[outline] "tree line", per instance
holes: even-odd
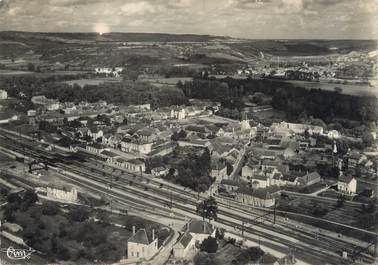
[[[376,97],[372,96],[357,96],[342,94],[336,91],[327,91],[319,89],[313,89],[309,90],[304,87],[274,80],[257,79],[234,79],[229,77],[221,80],[211,79],[196,79],[190,82],[178,83],[178,87],[181,88],[185,95],[189,97],[204,99],[209,99],[221,102],[223,107],[231,109],[236,109],[241,110],[244,106],[241,100],[242,97],[257,92],[261,92],[272,97],[272,105],[275,109],[280,110],[285,112],[290,120],[297,120],[299,115],[304,112],[315,118],[319,118],[328,122],[332,122],[334,118],[343,118],[361,121],[365,123],[378,121],[378,102]]]

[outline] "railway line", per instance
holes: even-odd
[[[119,180],[113,182],[112,178],[115,177],[110,173],[105,172],[105,176],[110,175],[111,180],[104,178],[104,171],[81,163],[69,161],[69,165],[63,161],[57,161],[55,156],[44,150],[39,149],[35,150],[30,150],[39,147],[27,145],[27,148],[13,143],[8,142],[2,145],[21,153],[30,155],[37,158],[54,163],[51,167],[55,166],[57,170],[65,170],[84,177],[89,180],[105,187],[96,187],[103,192],[122,200],[129,200],[130,198],[115,192],[114,189],[120,190],[131,195],[134,200],[146,204],[146,199],[150,204],[153,202],[163,205],[160,210],[170,211],[171,207],[176,208],[189,214],[196,215],[195,209],[197,202],[194,198],[191,192],[184,192],[180,189],[174,189],[174,187],[165,187],[171,191],[167,191],[159,188],[160,183],[150,179],[145,183],[134,181],[132,187],[129,186],[130,182],[136,179],[135,175],[124,172],[119,176]],[[294,242],[285,241],[285,245],[290,248],[305,253],[313,259],[325,258],[328,260],[333,259],[336,265],[341,263],[340,252],[345,251],[354,252],[355,246],[350,244],[321,235],[315,239],[313,233],[307,232],[302,230],[286,227],[286,231],[282,229],[283,225],[276,226],[268,225],[263,223],[257,224],[251,222],[251,219],[220,209],[219,213],[218,223],[235,228],[242,229],[247,233],[251,233],[262,238],[267,238],[271,241],[282,243],[284,239],[266,231],[272,231],[277,234],[283,235],[287,238],[292,238]],[[332,247],[334,254],[331,258],[327,247]],[[248,212],[251,216],[258,217],[257,213]],[[300,243],[304,243],[315,246],[311,248]],[[175,192],[175,201],[172,200],[172,193]],[[370,261],[368,255],[363,255],[365,259]],[[154,196],[148,192],[153,190]],[[112,188],[105,188],[110,184]],[[252,224],[255,227],[247,227]],[[77,183],[82,183],[76,180]]]

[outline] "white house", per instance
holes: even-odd
[[[163,166],[159,166],[161,167],[158,167],[151,169],[151,174],[156,177],[160,177],[164,176],[168,173],[169,169]]]
[[[191,251],[196,251],[196,246],[202,243],[205,238],[211,237],[215,237],[216,229],[209,223],[205,221],[201,220],[192,220],[186,224],[183,229],[183,233],[179,238],[177,242],[173,248],[173,255],[177,258],[185,258],[187,254]]]
[[[327,132],[327,137],[331,139],[339,139],[341,135],[340,134],[337,130],[331,130]]]
[[[155,235],[154,229],[153,231],[152,229],[152,233],[147,233],[146,229],[139,229],[135,234],[135,227],[133,227],[133,233],[132,237],[128,239],[127,244],[127,249],[128,257],[129,259],[136,258],[147,260],[150,260],[158,251],[158,239]]]
[[[64,187],[61,189],[51,187],[47,187],[47,197],[64,201],[71,202],[77,202],[78,198],[78,193],[76,189],[74,188],[66,188]]]
[[[93,141],[95,141],[99,138],[103,137],[104,134],[102,130],[95,127],[90,129],[89,129],[87,133],[87,135],[93,139]]]
[[[8,98],[8,95],[6,91],[4,90],[0,90],[0,100],[3,100]]]
[[[143,154],[148,154],[152,152],[152,149],[153,143],[147,143],[139,140],[135,140],[133,139],[130,141],[126,140],[122,140],[120,143],[121,146],[121,150],[125,152],[135,152]]]
[[[181,259],[185,259],[190,252],[192,251],[194,252],[196,248],[195,247],[195,240],[194,242],[193,237],[190,233],[186,232],[182,234],[181,235],[177,242],[173,247],[173,254],[175,258]]]
[[[31,109],[27,111],[27,116],[30,117],[35,117],[36,115],[36,110]]]
[[[357,189],[357,181],[354,177],[350,176],[341,175],[338,180],[337,184],[338,190],[339,191],[343,193],[350,194],[355,194]]]

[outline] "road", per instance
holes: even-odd
[[[113,174],[105,171],[93,165],[89,166],[82,163],[76,163],[69,165],[58,163],[55,170],[63,170],[67,173],[66,178],[76,181],[78,185],[84,184],[91,187],[95,187],[101,192],[118,200],[122,200],[127,201],[131,198],[136,201],[145,205],[149,205],[168,212],[172,211],[179,215],[184,215],[191,218],[197,217],[195,210],[197,202],[192,193],[188,191],[183,193],[182,189],[175,191],[170,187],[161,188],[151,180],[148,183],[145,178],[139,177],[146,182],[137,181],[137,176],[124,172],[120,173],[120,178],[118,182],[113,182]],[[345,250],[353,251],[357,246],[341,240],[337,240],[324,235],[315,237],[313,233],[297,227],[298,231],[284,223],[280,223],[274,226],[264,223],[256,224],[252,222],[253,218],[259,216],[256,212],[230,209],[220,203],[219,212],[218,224],[227,228],[228,231],[245,225],[245,237],[255,238],[257,235],[265,239],[265,243],[273,248],[282,250],[282,241],[288,248],[294,248],[301,252],[304,260],[319,264],[327,260],[335,264],[341,264],[340,251]],[[35,146],[31,145],[27,148],[17,147],[17,143],[12,143],[1,141],[2,145],[13,150],[33,156],[49,155],[49,153],[39,149]],[[129,185],[131,180],[134,180],[133,185]],[[173,192],[174,194],[174,201],[171,200]],[[108,188],[109,184],[113,185],[111,189]],[[173,206],[172,210],[168,205]],[[19,143],[23,139],[18,139]]]

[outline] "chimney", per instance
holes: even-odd
[[[155,229],[152,229],[152,241],[156,240],[155,239]]]
[[[134,237],[135,233],[135,226],[132,226],[132,234]]]

